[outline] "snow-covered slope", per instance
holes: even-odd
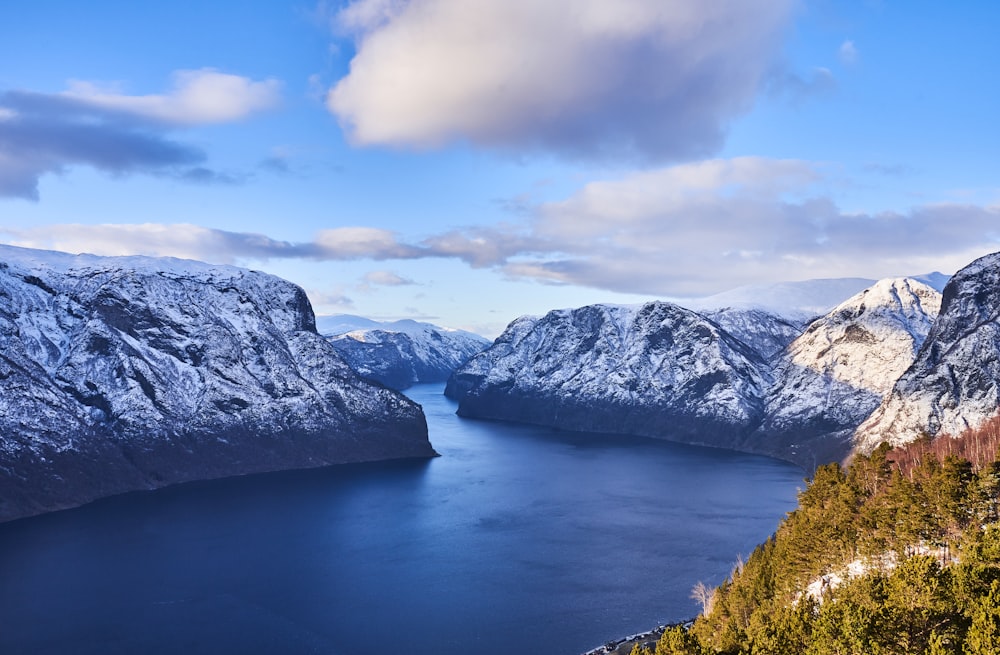
[[[272,276],[235,268],[168,259],[78,256],[0,246],[0,521],[64,507],[127,490],[151,488],[186,480],[336,463],[433,454],[420,407],[392,391],[361,380],[315,330],[313,311],[302,289]]]
[[[1000,252],[979,259],[955,274],[944,289],[940,314],[912,365],[896,382],[890,394],[878,408],[857,430],[855,441],[859,450],[867,453],[883,441],[899,444],[911,441],[922,435],[958,434],[967,428],[977,426],[1000,411]]]
[[[840,459],[848,454],[851,446],[850,437],[856,427],[876,408],[898,378],[912,363],[939,310],[941,295],[931,287],[911,279],[899,278],[882,280],[839,305],[825,316],[813,322],[781,355],[774,370],[775,385],[767,396],[766,418],[761,428],[761,441],[769,443],[776,451],[811,451],[819,463]]]
[[[770,359],[782,351],[803,332],[804,324],[791,319],[787,319],[760,309],[752,308],[734,308],[730,307],[703,313],[729,333],[750,346],[765,359]]]
[[[444,328],[408,319],[389,323],[368,322],[373,324],[361,329],[354,329],[342,334],[323,332],[337,351],[360,375],[396,389],[404,389],[417,383],[446,381],[452,372],[474,355],[488,347],[490,342],[483,337],[469,332]],[[329,325],[349,325],[352,321],[329,316]]]
[[[758,285],[749,285],[701,298],[678,300],[679,304],[700,312],[709,312],[723,308],[756,309],[791,320],[804,323],[823,315],[848,298],[874,284],[876,280],[861,278],[831,278]]]
[[[763,392],[771,384],[766,364],[757,352],[703,316],[670,303],[654,302],[637,307],[599,305],[550,312],[541,319],[525,317],[514,321],[489,349],[473,358],[450,378],[445,394],[460,400],[459,415],[543,424],[573,430],[636,434],[737,448],[745,448],[744,439],[762,418]]]

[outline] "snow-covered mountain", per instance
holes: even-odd
[[[393,391],[360,379],[316,331],[312,309],[302,289],[270,275],[235,268],[162,258],[78,256],[0,246],[0,521],[79,504],[96,498],[133,489],[147,489],[187,480],[354,461],[433,455],[420,407]]]
[[[782,351],[803,332],[805,323],[779,316],[758,308],[729,308],[705,312],[705,315],[729,333],[750,346],[766,360],[769,360]]]
[[[349,315],[325,316],[320,330],[339,353],[360,375],[395,389],[404,389],[418,383],[446,381],[455,369],[489,346],[490,341],[483,337],[466,331],[444,328],[427,323],[408,320],[381,323]],[[361,326],[339,333],[333,330],[353,325]]]
[[[767,395],[765,420],[760,429],[760,443],[767,443],[774,453],[807,452],[820,463],[841,459],[849,453],[853,430],[877,407],[897,379],[911,364],[925,339],[940,308],[941,294],[927,285],[908,278],[885,279],[847,300],[813,323],[784,351],[776,363],[774,373],[775,385]]]
[[[955,436],[970,427],[976,427],[1000,411],[1000,252],[977,260],[954,275],[944,289],[940,314],[912,365],[898,380],[885,400],[857,430],[855,441],[859,450],[867,453],[883,441],[899,444],[911,441],[925,434],[933,436],[947,434]]]
[[[635,434],[738,448],[762,418],[763,396],[771,381],[766,363],[758,353],[705,317],[674,304],[654,301],[638,307],[595,305],[577,309],[553,311],[541,318],[524,317],[513,322],[489,349],[471,359],[450,378],[445,394],[460,401],[459,415],[549,425],[572,430]]]
[[[706,297],[677,300],[679,304],[702,313],[725,308],[758,310],[804,324],[827,313],[846,299],[874,284],[876,280],[864,278],[833,278],[743,286]]]
[[[551,312],[541,319],[526,317],[513,322],[493,346],[459,369],[449,381],[446,393],[459,400],[460,415],[551,425],[572,430],[630,433],[738,449],[781,457],[808,467],[845,457],[851,448],[850,433],[877,405],[913,359],[939,308],[940,293],[913,279],[883,280],[845,301],[806,328],[758,309],[723,309],[702,314],[660,301],[637,307],[602,305]]]
[[[747,285],[706,297],[675,300],[679,304],[702,313],[709,313],[724,308],[763,311],[790,321],[804,324],[818,317],[825,315],[845,300],[875,284],[876,280],[864,278],[830,278],[756,285]],[[906,276],[941,292],[950,277],[939,272]]]

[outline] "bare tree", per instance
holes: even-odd
[[[702,609],[702,614],[707,616],[712,612],[715,593],[715,589],[707,585],[700,580],[692,589],[690,597],[700,604]]]

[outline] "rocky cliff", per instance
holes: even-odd
[[[187,480],[356,461],[433,455],[420,408],[395,392],[359,379],[317,332],[311,307],[302,289],[272,276],[236,268],[165,259],[77,256],[5,247],[0,247],[0,521],[75,505],[100,497],[134,489],[147,489]]]
[[[977,260],[954,275],[943,291],[940,315],[928,335],[913,364],[898,380],[885,400],[857,430],[854,440],[861,451],[868,452],[884,440],[895,445],[911,441],[923,435],[957,435],[968,427],[976,427],[1000,411],[1000,252]]]

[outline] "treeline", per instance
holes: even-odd
[[[1000,655],[1000,462],[997,455],[1000,421],[993,421],[977,433],[964,434],[967,444],[924,441],[892,452],[885,444],[869,456],[857,456],[846,470],[835,464],[820,467],[799,498],[799,504],[768,541],[758,547],[714,593],[695,588],[705,610],[690,628],[669,628],[653,649],[635,646],[634,655],[845,655]],[[993,444],[991,457],[980,456],[987,444]]]

